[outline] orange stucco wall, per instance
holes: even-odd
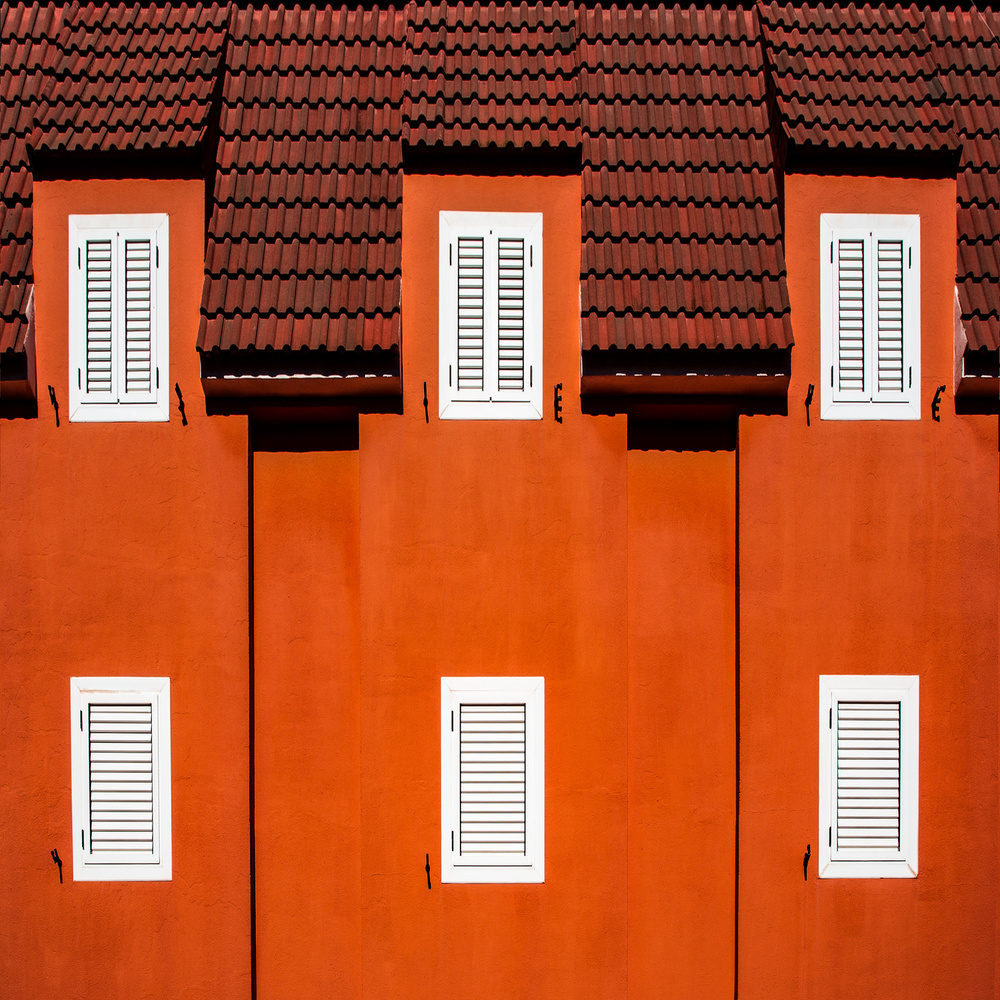
[[[578,406],[579,348],[580,178],[412,177],[404,180],[403,337],[405,359],[404,416],[363,416],[360,427],[361,523],[362,870],[365,925],[362,948],[366,992],[373,997],[395,996],[403,982],[411,998],[560,995],[569,983],[585,983],[592,996],[621,996],[626,985],[626,428],[624,419],[583,417]],[[543,212],[544,220],[544,419],[539,421],[438,421],[438,213],[442,210]],[[441,675],[544,675],[546,682],[546,883],[542,885],[444,885],[440,884],[440,679]],[[567,402],[563,424],[552,419],[552,385],[562,381]],[[428,892],[422,864],[430,852],[434,888]],[[426,379],[431,419],[426,424],[421,396]]]
[[[997,667],[998,661],[997,418],[956,415],[952,401],[955,181],[801,176],[786,178],[786,255],[796,341],[787,417],[742,417],[739,436],[741,783],[739,957],[739,993],[744,998],[990,996],[994,982],[993,936],[997,871]],[[821,212],[919,213],[921,217],[922,419],[918,421],[820,421],[819,265]],[[818,827],[818,676],[824,674],[920,674],[919,875],[915,880],[816,879]],[[948,386],[939,424],[931,419],[930,402],[938,385]],[[809,382],[818,386],[809,427],[804,402]],[[810,842],[814,853],[808,881],[803,880],[802,855]]]
[[[0,770],[4,807],[0,812],[0,991],[3,997],[247,997],[249,989],[248,683],[247,470],[246,420],[206,417],[195,348],[203,272],[204,186],[198,181],[35,182],[34,189],[34,255],[39,418],[0,421],[0,740]],[[167,423],[68,423],[68,214],[122,212],[170,213],[170,381],[182,387],[189,424],[182,427],[173,394]],[[169,676],[171,680],[173,878],[172,882],[73,882],[71,809],[70,676]],[[53,385],[60,405],[60,427],[48,402],[47,385]],[[63,885],[48,852],[55,847],[65,864]]]
[[[244,417],[206,417],[194,347],[203,274],[204,187],[191,181],[38,182],[34,192],[39,419],[0,421],[0,761],[0,997],[249,997],[253,938],[259,1000],[299,996],[729,998],[855,997],[989,996],[994,986],[997,870],[998,438],[996,417],[956,415],[951,400],[956,191],[953,181],[787,177],[786,247],[796,344],[788,416],[740,418],[737,450],[675,450],[668,423],[628,444],[626,417],[583,415],[579,401],[580,179],[572,177],[418,177],[403,181],[403,414],[363,414],[355,427],[248,426]],[[171,213],[171,381],[181,385],[189,421],[141,424],[67,423],[67,215],[114,210]],[[546,882],[542,885],[443,885],[440,880],[440,676],[541,675],[546,679]],[[544,213],[544,420],[438,420],[438,215],[441,210]],[[808,384],[819,386],[819,213],[921,212],[923,418],[918,422],[828,422],[804,411]],[[168,883],[72,882],[69,676],[91,674],[171,676],[174,879]],[[914,880],[818,880],[818,677],[824,673],[920,673],[920,876]],[[931,420],[930,400],[937,385],[949,385],[940,423]],[[251,752],[256,933],[251,935]],[[563,383],[564,423],[552,419],[552,386]],[[63,416],[57,429],[45,386],[55,387]],[[63,886],[48,854],[56,846],[65,862]],[[803,881],[802,855],[808,842],[815,860]]]
[[[288,451],[254,451],[254,630],[258,991],[261,998],[340,992],[374,997],[509,996],[731,996],[735,886],[735,453],[627,452],[625,418],[583,416],[579,404],[579,178],[412,177],[405,180],[403,232],[404,414],[361,416],[358,452],[294,452],[295,429],[285,431]],[[443,885],[440,880],[440,678],[444,675],[539,675],[546,678],[546,881],[544,885]],[[438,213],[443,210],[542,212],[545,219],[543,421],[438,420]],[[552,419],[552,385],[564,384],[564,423]],[[432,889],[427,888],[423,859],[430,854]]]
[[[736,702],[736,457],[734,451],[685,452],[635,449],[628,453],[628,577],[629,639],[628,724],[629,758],[628,809],[628,996],[632,998],[691,998],[729,1000],[733,994],[735,970]]]
[[[360,796],[361,780],[360,755],[359,476],[357,451],[284,452],[257,449],[253,461],[254,531],[254,753],[257,995],[261,997],[361,996]]]

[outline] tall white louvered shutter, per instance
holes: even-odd
[[[444,418],[537,419],[541,414],[542,340],[542,216],[537,214],[442,212],[440,216],[440,344],[439,415]]]
[[[918,772],[919,752],[919,677],[907,675],[821,676],[820,681],[820,877],[913,877],[917,870]]]
[[[170,802],[169,678],[132,678],[75,678],[71,679],[74,851],[74,880],[168,880],[172,877]]]
[[[83,378],[84,391],[87,396],[114,399],[117,373],[114,362],[113,319],[113,272],[114,242],[111,237],[86,239],[84,244],[85,324],[85,354]]]
[[[125,399],[135,398],[139,394],[149,395],[153,391],[156,373],[153,338],[153,294],[154,248],[152,238],[120,237],[122,260],[124,306],[123,310],[124,324],[123,336],[124,361],[121,389]]]
[[[132,216],[71,216],[70,303],[70,419],[84,421],[119,420],[159,420],[168,418],[168,219],[166,215]]]
[[[544,678],[537,677],[442,678],[442,882],[544,882]]]
[[[523,238],[499,237],[497,243],[498,357],[498,388],[501,393],[509,391],[521,393],[525,386],[525,354],[524,347],[525,325],[525,242]]]
[[[823,253],[821,280],[821,312],[822,416],[827,419],[917,419],[920,411],[919,216],[880,216],[824,215],[820,218]]]
[[[904,246],[902,240],[872,237],[875,245],[876,287],[875,348],[877,369],[874,387],[875,399],[900,399],[907,388],[908,370],[904,362]]]

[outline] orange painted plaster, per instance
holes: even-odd
[[[245,419],[205,417],[195,347],[204,264],[204,186],[197,181],[35,181],[34,256],[39,417],[0,422],[0,701],[3,716],[0,777],[5,805],[0,822],[0,994],[12,997],[108,998],[163,997],[244,998],[249,993],[249,965],[247,447]],[[165,423],[68,423],[68,215],[111,212],[167,212],[170,216],[170,377],[183,391],[189,424],[183,427],[171,394],[171,418]],[[169,882],[73,882],[70,754],[70,676],[170,676],[171,684],[173,880]],[[62,886],[49,852],[55,847],[64,861]],[[52,385],[61,408],[58,428],[46,386]]]
[[[991,996],[996,959],[993,947],[997,872],[998,450],[996,417],[956,416],[951,395],[956,227],[954,181],[802,176],[786,177],[786,250],[795,342],[788,416],[742,418],[739,439],[741,773],[739,991],[741,998]],[[817,397],[808,427],[804,403],[810,382],[821,392],[819,312],[820,213],[841,212],[921,214],[922,418],[918,421],[820,421]],[[884,674],[920,675],[919,872],[917,879],[816,879],[818,807],[818,678],[820,674]],[[938,385],[947,386],[940,423],[931,420],[931,400]],[[814,855],[808,881],[803,880],[802,857],[808,843]]]

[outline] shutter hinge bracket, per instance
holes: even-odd
[[[159,268],[159,248],[160,247],[156,246],[155,253],[156,267]]]
[[[828,846],[832,848],[832,826],[828,828]]]
[[[834,245],[831,240],[830,249],[830,259],[831,265],[834,261]]]
[[[829,727],[832,731],[832,706],[829,711]]]
[[[83,713],[81,709],[80,712],[80,730],[83,731]]]

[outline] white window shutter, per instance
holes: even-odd
[[[840,857],[853,851],[873,849],[898,853],[900,849],[900,701],[852,701],[837,699],[833,723],[836,742],[836,780],[833,829],[833,857]]]
[[[455,373],[456,387],[459,392],[470,390],[481,394],[485,387],[484,373],[485,351],[484,343],[485,323],[485,239],[482,235],[458,237],[455,241],[457,256],[457,271],[456,336],[457,344]]]
[[[873,240],[875,248],[876,288],[875,344],[877,359],[877,372],[873,388],[875,399],[891,401],[903,399],[908,387],[908,371],[904,356],[904,244],[902,239],[886,239],[875,236]]]
[[[526,706],[525,702],[504,704],[460,702],[458,715],[459,793],[458,851],[464,858],[480,854],[485,862],[506,857],[524,858],[527,852],[526,831]]]
[[[825,215],[821,215],[821,413],[824,419],[920,419],[920,395],[919,216]]]
[[[860,235],[837,238],[835,242],[836,286],[836,370],[833,378],[834,398],[841,400],[863,400],[867,398],[866,313],[866,239]]]
[[[825,676],[820,677],[820,877],[914,877],[917,872],[918,770],[919,764],[919,678],[915,676]]]
[[[502,393],[506,392],[523,393],[525,386],[525,252],[526,242],[523,237],[498,237],[497,244],[498,327],[498,390]]]
[[[442,678],[442,787],[442,882],[544,882],[544,679],[539,677]]]
[[[121,263],[124,325],[122,397],[125,401],[142,398],[151,399],[155,388],[154,313],[154,243],[152,238],[122,236],[120,240],[119,251],[122,257]]]
[[[74,880],[169,880],[172,876],[171,856],[169,678],[71,678],[71,701],[74,851]]]
[[[114,399],[117,373],[114,361],[113,295],[112,286],[113,260],[113,236],[109,234],[84,239],[83,253],[85,308],[85,354],[81,388],[85,398],[106,401]]]
[[[542,414],[542,222],[541,214],[444,212],[440,214],[439,298],[439,415],[445,419],[539,419]]]
[[[169,326],[168,215],[132,215],[128,216],[70,216],[70,359],[69,414],[71,421],[121,421],[164,420],[169,419]]]
[[[150,698],[138,698],[124,702],[100,701],[99,696],[87,701],[84,708],[83,729],[88,752],[87,765],[90,795],[84,846],[92,859],[127,862],[134,859],[157,864],[159,853],[159,838],[155,831],[154,704]]]

